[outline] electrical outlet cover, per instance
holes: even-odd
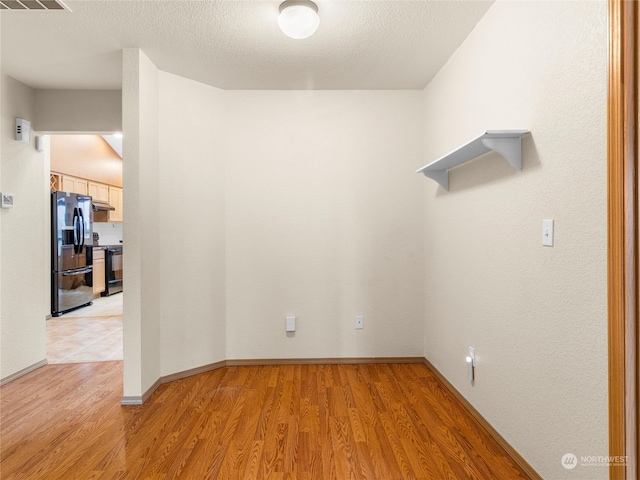
[[[286,323],[285,327],[287,332],[295,332],[296,328],[296,320],[295,316],[286,316]]]

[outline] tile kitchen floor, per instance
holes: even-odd
[[[91,362],[117,360],[122,360],[123,356],[122,318],[122,305],[123,293],[105,297],[101,297],[94,300],[93,305],[68,313],[60,317],[48,319],[46,323],[47,359],[50,364]]]

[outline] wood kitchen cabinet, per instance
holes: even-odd
[[[123,222],[123,192],[122,188],[80,178],[60,173],[50,172],[50,187],[51,191],[62,191],[76,193],[85,195],[89,195],[95,200],[107,203],[116,209],[112,211],[101,211],[95,212],[94,221],[99,222]]]
[[[61,181],[61,190],[66,192],[70,192],[84,195],[88,195],[88,181],[83,179],[78,178],[66,175],[63,175]]]
[[[94,199],[102,202],[109,203],[109,186],[104,184],[92,182],[88,182],[88,194]]]
[[[99,296],[101,292],[104,292],[106,287],[105,280],[105,251],[103,247],[98,249],[94,248],[93,251],[93,296]]]
[[[109,186],[108,188],[109,192],[109,203],[115,210],[109,212],[109,222],[123,222],[123,191],[121,188]]]

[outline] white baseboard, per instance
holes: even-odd
[[[32,365],[22,369],[0,380],[0,386],[10,382],[35,370],[39,368],[48,364],[46,357],[45,359],[38,362]]]
[[[146,390],[142,396],[124,396],[121,401],[121,405],[143,405],[153,393],[163,384],[198,374],[225,367],[227,365],[225,360],[218,362],[171,374],[160,378],[150,387]]]

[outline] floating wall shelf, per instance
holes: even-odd
[[[527,130],[490,130],[455,150],[416,171],[438,182],[445,190],[449,189],[448,170],[476,158],[490,151],[495,151],[504,157],[512,167],[518,170],[522,169],[521,156],[521,137],[530,132]]]

